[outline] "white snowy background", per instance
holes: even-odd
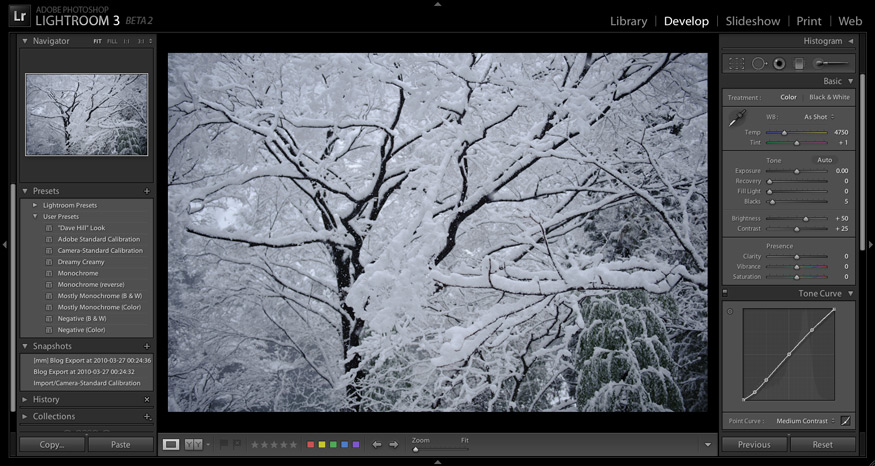
[[[26,155],[147,155],[147,113],[148,91],[146,74],[105,74],[97,75],[75,74],[27,74],[26,79]]]
[[[701,53],[582,54],[170,54],[168,79],[169,407],[181,411],[698,411],[707,410],[707,56]]]

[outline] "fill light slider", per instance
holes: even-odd
[[[765,193],[769,195],[773,194],[788,193],[828,193],[828,190],[803,189],[768,189]]]

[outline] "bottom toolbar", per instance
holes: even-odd
[[[532,434],[498,433],[447,434],[381,433],[356,434],[348,433],[278,434],[274,433],[258,434],[163,434],[159,435],[158,454],[162,456],[412,456],[434,457],[497,456],[717,456],[717,433],[642,433],[620,434],[578,433],[536,433]]]

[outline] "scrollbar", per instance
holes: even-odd
[[[866,171],[865,167],[866,153],[866,106],[866,74],[861,74],[859,78],[860,93],[859,107],[860,111],[859,122],[860,133],[859,148],[860,162],[859,167],[860,185],[859,189],[860,197],[859,214],[860,236],[860,251],[866,251],[868,240],[866,234],[866,224],[867,220],[866,215]]]
[[[9,366],[10,374],[10,409],[12,413],[16,412],[17,400],[16,382],[17,378],[16,369],[16,309],[16,246],[17,212],[16,214],[17,201],[16,184],[11,184],[9,213],[10,217],[10,227],[8,248],[10,261],[9,279],[10,319],[10,336],[9,340],[10,344],[10,362]]]

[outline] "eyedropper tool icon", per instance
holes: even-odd
[[[743,109],[739,112],[738,112],[734,119],[729,123],[729,127],[733,126],[736,122],[742,118],[746,112],[746,109]]]

